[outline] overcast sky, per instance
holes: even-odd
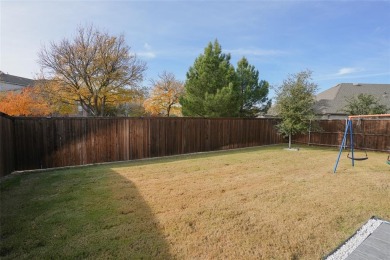
[[[178,79],[185,80],[188,69],[210,41],[217,39],[222,46],[224,52],[231,54],[233,66],[244,55],[260,73],[260,78],[266,80],[272,85],[280,85],[288,75],[307,69],[313,70],[313,81],[317,83],[322,91],[339,83],[390,83],[390,1],[229,1],[184,1],[170,1],[166,0],[154,1],[92,1],[36,1],[7,1],[1,0],[1,22],[0,71],[23,77],[34,78],[40,69],[37,60],[37,54],[43,45],[59,41],[64,38],[72,38],[78,26],[93,24],[100,29],[114,35],[124,34],[127,43],[136,54],[148,64],[146,79],[154,78],[165,70],[174,73]],[[150,85],[147,79],[145,85]]]

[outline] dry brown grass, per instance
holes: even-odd
[[[110,168],[133,183],[151,210],[163,235],[169,246],[169,254],[175,258],[186,259],[318,259],[326,254],[347,238],[370,217],[374,215],[390,220],[390,167],[385,163],[387,155],[383,153],[369,153],[369,161],[357,162],[353,169],[350,165],[350,161],[343,155],[336,175],[332,173],[337,154],[336,150],[305,147],[298,152],[285,151],[278,146],[204,155],[195,155],[177,159],[159,160],[148,164],[143,162],[132,165],[120,165]],[[126,196],[126,189],[115,188],[116,197]],[[131,201],[122,205],[124,213],[131,207]]]
[[[12,176],[0,182],[0,215],[1,219],[0,240],[0,258],[5,259],[58,259],[62,258],[117,259],[319,259],[328,253],[348,237],[373,215],[390,220],[390,166],[386,164],[387,154],[370,152],[368,161],[357,162],[353,169],[344,153],[336,175],[332,172],[338,150],[304,147],[299,152],[285,151],[282,146],[272,146],[231,151],[201,154],[71,169]]]

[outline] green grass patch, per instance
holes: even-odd
[[[163,252],[165,242],[153,227],[152,215],[135,187],[105,166],[102,167],[93,167],[14,176],[2,183],[1,206],[1,244],[0,255],[1,259],[62,258],[115,258],[119,257],[130,258],[141,258],[148,256],[159,255],[164,258],[167,252]],[[115,196],[115,189],[122,189],[132,201],[133,213],[128,210],[123,210],[122,204],[126,198]]]
[[[23,177],[19,176],[12,176],[12,178],[4,178],[4,182],[3,180],[0,184],[0,192],[3,192],[13,188],[20,185],[21,179]]]

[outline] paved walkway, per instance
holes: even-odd
[[[374,231],[374,232],[365,239],[346,259],[349,260],[362,260],[377,259],[390,260],[390,223],[386,222],[382,222]]]
[[[380,219],[373,217],[365,223],[356,233],[337,249],[332,253],[325,258],[328,260],[390,260],[390,222],[385,220]]]

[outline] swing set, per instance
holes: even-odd
[[[354,146],[353,129],[353,123],[352,125],[353,120],[359,120],[358,122],[358,126],[360,125],[361,121],[362,118],[377,117],[390,117],[390,114],[380,114],[376,115],[361,115],[349,116],[346,122],[346,125],[341,145],[340,144],[340,149],[334,168],[334,173],[336,173],[337,168],[343,148],[346,148],[348,131],[350,135],[349,149],[350,147],[350,149],[347,155],[347,158],[351,159],[352,163],[352,166],[354,166],[354,162],[357,161],[363,161],[368,159],[368,156],[366,151],[364,147],[362,148],[364,152],[364,156],[359,157],[355,156]],[[390,154],[387,159],[387,163],[390,164]],[[363,147],[364,145],[364,138],[363,140]]]

